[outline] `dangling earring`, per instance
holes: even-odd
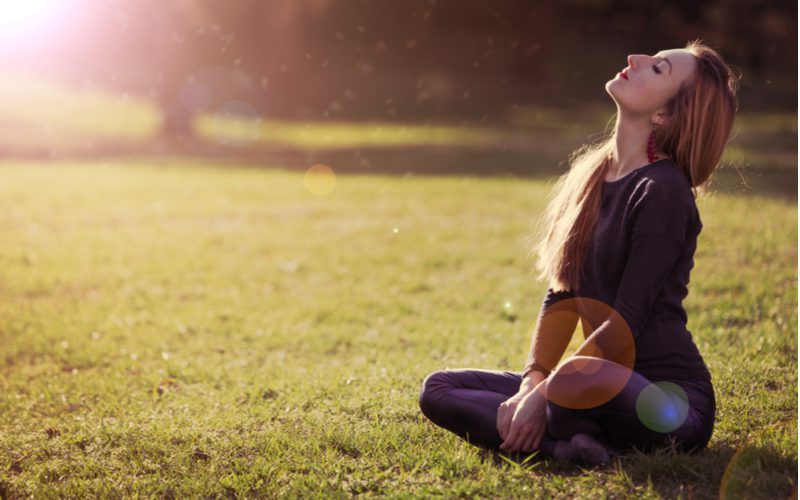
[[[649,136],[647,150],[648,159],[650,163],[654,162],[659,158],[655,154],[655,131],[653,128]]]

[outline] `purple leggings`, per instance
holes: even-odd
[[[672,381],[685,391],[689,405],[685,420],[669,432],[661,432],[643,424],[639,416],[642,410],[641,400],[637,414],[637,398],[644,389],[652,384],[648,379],[634,371],[621,391],[602,405],[587,409],[570,409],[548,401],[546,411],[546,431],[541,441],[539,450],[543,456],[553,457],[556,440],[568,440],[577,433],[591,434],[611,450],[621,451],[635,447],[643,451],[651,451],[653,447],[665,444],[673,437],[679,451],[692,453],[703,449],[710,439],[713,429],[716,408],[713,387],[709,381]],[[419,397],[419,403],[422,413],[435,424],[456,434],[470,443],[482,448],[498,451],[502,440],[496,428],[496,416],[499,405],[519,391],[522,372],[469,369],[454,369],[434,372],[425,377]],[[664,414],[674,413],[674,405],[669,403],[669,398],[660,398],[658,411]],[[654,387],[645,394],[653,394]]]

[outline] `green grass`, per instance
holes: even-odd
[[[783,498],[796,493],[797,453],[797,205],[785,200],[714,193],[697,201],[704,221],[688,296],[689,327],[712,373],[718,403],[717,424],[708,450],[694,457],[664,451],[626,457],[609,469],[590,471],[566,463],[544,462],[528,469],[487,455],[423,418],[416,401],[424,375],[446,367],[521,369],[545,287],[530,276],[523,241],[544,207],[547,182],[509,178],[340,176],[332,193],[317,197],[306,190],[302,173],[273,169],[132,161],[107,163],[4,164],[0,166],[0,428],[0,497],[161,496],[165,497],[384,496],[598,497],[603,496],[717,498],[721,490],[732,498]]]

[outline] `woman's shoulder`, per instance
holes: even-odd
[[[658,200],[659,202],[673,204],[680,201],[685,201],[687,205],[694,205],[694,197],[689,180],[681,167],[671,159],[663,159],[651,165],[638,180],[631,195],[632,201],[641,202],[648,200]]]
[[[634,212],[643,220],[668,218],[676,225],[681,220],[693,226],[702,226],[699,213],[689,180],[681,167],[669,158],[655,164],[643,175],[632,196],[631,203]]]
[[[647,171],[643,177],[649,181],[648,183],[655,186],[679,189],[691,190],[691,184],[684,169],[677,163],[671,159],[667,158],[657,162]]]

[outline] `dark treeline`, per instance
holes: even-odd
[[[153,99],[165,113],[164,132],[175,137],[191,133],[191,118],[197,112],[254,112],[261,116],[308,120],[343,119],[493,119],[513,105],[575,106],[588,100],[607,100],[603,85],[627,64],[626,55],[679,47],[696,37],[716,49],[742,74],[740,95],[743,109],[796,109],[797,2],[756,0],[673,1],[609,0],[492,0],[244,0],[220,1],[178,0],[81,0],[70,13],[69,27],[35,44],[4,43],[0,49],[3,65],[39,72],[79,85],[90,82]]]

